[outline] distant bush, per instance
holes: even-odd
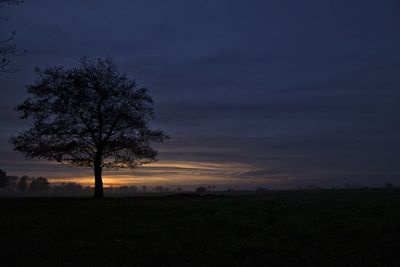
[[[3,191],[8,188],[9,182],[9,178],[6,173],[6,172],[0,169],[0,189]]]
[[[385,185],[385,189],[394,189],[395,188],[394,184],[390,183],[386,183]]]
[[[19,192],[25,192],[28,188],[28,181],[29,177],[27,176],[22,176],[18,181],[16,185],[16,190]]]
[[[29,186],[29,191],[34,192],[42,192],[46,191],[50,189],[50,185],[47,179],[42,177],[37,177],[39,178],[34,179]]]
[[[207,189],[206,188],[201,186],[202,187],[197,187],[195,190],[196,193],[198,194],[202,194],[207,192]]]

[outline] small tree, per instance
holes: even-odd
[[[395,187],[393,183],[386,183],[385,186],[386,189],[394,189]]]
[[[21,192],[25,192],[27,190],[28,186],[28,177],[26,176],[22,176],[18,181],[16,185],[16,187],[17,191]]]
[[[0,169],[0,188],[3,192],[4,191],[8,188],[10,180],[5,171],[4,171]]]
[[[34,179],[29,186],[29,190],[32,192],[42,192],[47,191],[50,187],[50,185],[47,179],[42,177],[37,177],[39,178]]]
[[[195,190],[196,193],[199,194],[203,194],[207,192],[207,188],[202,186],[201,187],[197,187]]]
[[[95,198],[103,198],[103,191],[102,172],[104,168],[135,168],[139,165],[155,161],[158,152],[151,147],[153,142],[161,142],[167,137],[160,129],[151,129],[148,123],[153,117],[153,102],[145,88],[138,88],[135,82],[131,80],[124,74],[120,74],[115,64],[109,59],[98,59],[95,63],[83,58],[79,67],[67,70],[61,67],[55,67],[37,71],[39,78],[33,85],[28,86],[28,91],[31,96],[15,109],[22,113],[22,118],[29,118],[33,120],[33,126],[24,132],[10,138],[15,150],[23,153],[29,158],[41,158],[63,162],[78,166],[90,167],[94,168],[95,186]]]

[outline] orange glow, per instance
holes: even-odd
[[[105,187],[112,186],[133,185],[140,186],[144,185],[151,186],[161,185],[170,186],[185,186],[210,184],[217,185],[228,184],[237,185],[244,184],[248,185],[261,183],[266,184],[272,181],[267,178],[244,178],[240,175],[249,171],[254,171],[255,167],[250,165],[234,162],[221,163],[207,162],[180,162],[164,161],[143,166],[133,171],[125,169],[104,171],[103,176],[103,182]],[[90,170],[86,169],[84,173],[71,178],[66,171],[65,177],[52,177],[48,180],[53,183],[74,182],[79,183],[85,186],[93,186],[94,180]]]

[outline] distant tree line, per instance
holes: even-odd
[[[5,171],[0,169],[0,192],[4,193],[7,192],[42,192],[46,191],[50,189],[50,185],[47,179],[43,177],[36,177],[20,176],[22,177],[14,176],[8,176]]]
[[[25,193],[49,192],[56,193],[83,193],[88,192],[92,193],[94,191],[94,187],[88,186],[83,186],[79,183],[71,182],[55,184],[50,184],[47,179],[43,177],[15,176],[10,176],[0,168],[0,194]],[[183,192],[180,186],[172,188],[162,186],[156,186],[152,187],[144,186],[138,187],[133,185],[129,186],[113,186],[104,188],[106,193],[124,194],[153,192],[156,193]]]
[[[93,193],[95,187],[87,186],[82,186],[81,184],[73,182],[50,184],[47,179],[43,177],[15,176],[10,176],[6,174],[7,173],[0,168],[0,194],[7,195],[15,193],[19,194],[28,193],[41,193],[48,192],[56,194],[78,194]],[[182,188],[178,186],[172,188],[158,185],[153,187],[145,186],[124,185],[122,186],[110,186],[103,189],[108,194],[125,195],[139,193],[179,193],[183,192]],[[332,190],[398,190],[399,188],[392,183],[388,182],[379,187],[372,187],[362,186],[358,184],[345,183],[342,187],[323,188],[316,185],[310,185],[304,188],[298,187],[299,191]],[[194,192],[200,195],[208,194],[216,191],[215,185],[207,185],[194,188]],[[248,192],[267,193],[272,191],[263,187],[259,187],[254,190],[244,190],[228,188],[224,192]]]

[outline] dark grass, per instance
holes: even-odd
[[[0,199],[1,218],[0,225],[1,266],[211,266],[400,266],[400,194],[395,191],[329,191],[307,192],[274,192],[262,194],[236,194],[208,196],[187,196],[116,198],[102,200],[63,198]]]

